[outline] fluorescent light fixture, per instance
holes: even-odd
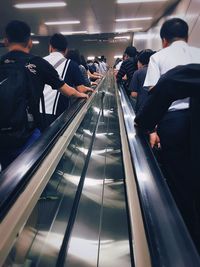
[[[117,0],[118,5],[119,4],[134,3],[140,3],[155,2],[164,2],[168,0]]]
[[[117,36],[113,38],[116,39],[125,39],[129,40],[130,38],[130,36]]]
[[[79,34],[85,34],[88,32],[86,31],[65,31],[61,32],[61,34],[66,35]]]
[[[152,20],[152,17],[140,17],[136,18],[124,18],[114,20],[117,22],[121,22],[136,21],[141,21]]]
[[[122,32],[126,32],[133,31],[131,32],[140,31],[144,28],[139,27],[138,28],[134,28],[128,29],[124,28],[120,29],[116,29],[115,32],[121,33]]]
[[[20,9],[25,9],[42,8],[49,8],[58,7],[62,7],[66,6],[66,3],[62,1],[58,1],[60,2],[43,2],[29,3],[25,3],[15,4],[14,7]]]
[[[32,33],[31,32],[31,36],[34,36],[36,34]]]
[[[74,21],[49,21],[44,23],[44,24],[49,26],[54,25],[65,25],[76,24],[80,24],[80,21],[76,20]]]
[[[122,58],[124,56],[122,55],[115,55],[114,58],[117,59],[118,58]]]
[[[88,55],[87,60],[94,60],[96,58],[93,56],[89,56]]]
[[[34,44],[38,44],[41,43],[37,40],[33,40],[32,43]]]
[[[157,34],[149,33],[144,34],[146,33],[141,33],[139,34],[135,34],[134,36],[134,40],[150,39],[156,39],[160,38],[160,36],[157,32]]]
[[[89,34],[100,34],[100,32],[98,31],[96,32],[89,32]]]

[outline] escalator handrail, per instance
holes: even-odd
[[[62,134],[69,126],[73,120],[76,115],[80,112],[81,108],[85,105],[86,101],[85,99],[77,99],[69,110],[66,111],[59,117],[46,129],[42,135],[34,144],[29,147],[12,162],[5,170],[0,173],[0,220],[2,220],[9,210],[12,205],[30,180],[35,171],[37,170],[46,156]],[[102,79],[92,94],[96,94],[104,80]]]
[[[143,134],[138,132],[134,125],[134,120],[135,114],[127,95],[122,85],[119,85],[119,92],[124,118],[125,126],[129,144],[129,148],[131,153],[133,166],[134,168],[140,201],[148,244],[152,262],[152,266],[157,267],[165,266],[170,267],[186,267],[191,266],[196,267],[200,266],[200,258],[181,216],[158,165],[148,144]]]

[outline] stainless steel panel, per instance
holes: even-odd
[[[94,125],[98,115],[94,111],[94,107],[99,104],[98,97],[94,97],[93,106],[89,109],[85,118],[59,163],[47,186],[41,196],[31,216],[16,241],[5,263],[5,266],[13,266],[13,264],[21,264],[21,266],[26,266],[32,264],[36,266],[48,267],[55,266],[66,228],[77,188],[88,148],[91,141],[91,134],[94,129]]]
[[[75,267],[94,266],[131,266],[129,239],[125,201],[124,184],[124,178],[123,167],[121,157],[121,148],[119,132],[119,127],[117,115],[117,106],[111,81],[108,77],[107,83],[108,93],[105,88],[105,97],[103,107],[103,112],[100,119],[87,172],[83,190],[77,214],[65,263],[65,266]]]

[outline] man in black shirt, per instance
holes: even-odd
[[[32,85],[35,91],[34,92],[35,99],[36,104],[35,108],[38,109],[39,114],[39,100],[42,95],[45,83],[52,86],[52,88],[59,89],[61,93],[68,96],[72,96],[84,98],[89,97],[85,94],[79,92],[73,88],[69,86],[61,79],[56,71],[48,62],[41,58],[29,54],[29,52],[32,47],[32,42],[30,36],[31,31],[29,26],[24,22],[15,20],[17,21],[12,21],[6,26],[5,33],[5,44],[7,47],[9,52],[2,57],[0,61],[3,65],[7,63],[16,62],[26,62],[22,65],[29,71],[29,76]],[[35,127],[31,130],[27,136],[27,138],[22,145],[16,144],[16,147],[6,147],[1,138],[0,139],[0,162],[3,169],[12,162],[24,149],[35,141],[40,135],[40,131],[39,127],[33,115],[33,120],[35,120]],[[0,134],[3,134],[4,129],[0,125]],[[4,116],[4,114],[0,114],[0,116]]]

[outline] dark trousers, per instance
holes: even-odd
[[[177,205],[190,232],[196,244],[199,243],[200,245],[200,231],[199,216],[195,205],[196,201],[194,192],[195,182],[191,174],[190,161],[190,112],[188,108],[187,110],[173,111],[167,113],[159,124],[157,129],[161,144],[162,152],[162,157],[165,170],[167,171],[166,176],[167,181],[169,186]]]
[[[14,161],[17,156],[22,153],[25,149],[32,145],[41,135],[41,133],[39,129],[35,129],[32,134],[29,138],[24,145],[19,148],[15,148],[11,149],[11,148],[8,149],[4,148],[0,148],[0,160],[1,170],[4,170],[8,165]]]

